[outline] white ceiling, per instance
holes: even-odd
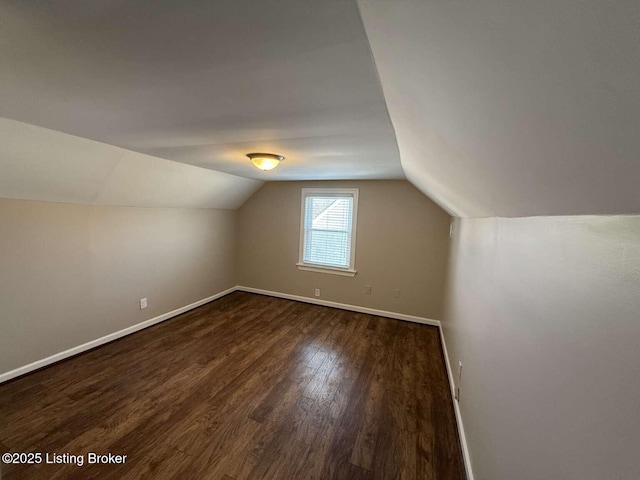
[[[91,147],[67,136],[48,140],[47,150],[15,142],[49,135],[2,121],[0,157],[0,195],[72,201],[154,205],[235,205],[258,185],[233,176],[223,177],[214,170],[262,180],[388,178],[407,178],[451,213],[460,216],[503,216],[640,213],[640,81],[640,8],[637,0],[609,2],[590,0],[516,2],[505,0],[258,0],[173,1],[73,0],[61,2],[2,0],[0,10],[0,116],[102,142]],[[283,154],[288,158],[276,169],[266,173],[256,170],[244,155],[254,150]],[[190,193],[163,195],[184,163],[212,170],[191,170]],[[218,185],[212,195],[207,182],[194,186],[200,174]],[[181,163],[164,163],[155,156]],[[74,154],[67,144],[81,149]]]
[[[70,0],[64,2],[7,0],[0,3],[0,115],[28,123],[171,160],[263,180],[303,179],[404,178],[395,138],[356,3],[352,0],[220,0],[178,1]],[[263,151],[285,155],[286,159],[275,171],[264,173],[252,166],[245,153]]]
[[[615,1],[579,0],[566,1],[550,0],[524,1],[502,0],[358,0],[397,138],[402,164],[409,180],[456,216],[506,216],[640,213],[640,4],[639,0]]]
[[[0,198],[9,198],[81,204],[153,207],[212,208],[234,209],[240,207],[264,182],[170,161],[0,117]]]

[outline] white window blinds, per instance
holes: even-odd
[[[302,258],[302,263],[348,269],[352,267],[352,242],[354,211],[354,195],[347,193],[334,194],[326,193],[310,193],[304,195],[303,235]]]

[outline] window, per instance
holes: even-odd
[[[301,227],[299,269],[351,276],[357,274],[354,268],[355,252],[357,207],[358,199],[358,189],[302,189],[302,204]]]

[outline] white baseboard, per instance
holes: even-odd
[[[454,381],[453,370],[452,370],[447,349],[442,326],[439,327],[441,343],[443,348],[446,367],[449,379],[450,386],[452,390],[452,395],[456,420],[458,428],[467,478],[467,480],[474,480],[474,476],[472,470],[467,442],[458,401],[455,400]]]
[[[59,361],[81,353],[149,327],[174,317],[188,311],[210,302],[235,291],[237,287],[233,287],[224,291],[180,308],[134,325],[64,351],[26,365],[4,373],[0,374],[0,384],[9,380],[55,363]]]
[[[83,344],[45,358],[5,373],[0,374],[0,384],[20,376],[47,366],[123,337],[162,322],[236,291],[248,292],[324,306],[396,319],[438,327],[443,348],[447,372],[452,390],[455,383],[450,363],[442,328],[440,321],[416,316],[341,303],[301,296],[242,286],[236,286],[191,304],[134,325]],[[459,433],[468,480],[474,480],[469,455],[465,434],[458,402],[454,399],[454,410]]]
[[[314,298],[295,295],[243,286],[236,286],[236,290],[241,291],[297,301],[351,311],[386,317],[401,320],[424,324],[433,326],[440,327],[440,322],[436,320],[405,314],[346,304],[324,300]]]
[[[301,296],[242,286],[237,286],[235,290],[270,296],[324,306],[380,316],[434,326],[438,327],[442,346],[444,352],[445,362],[454,405],[455,417],[459,433],[465,467],[467,475],[467,480],[474,480],[467,443],[458,402],[454,398],[455,392],[453,391],[455,383],[445,342],[442,326],[440,321],[421,317],[375,309],[340,303],[308,297]]]

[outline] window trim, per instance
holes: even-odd
[[[301,197],[300,232],[299,253],[299,259],[296,265],[299,270],[339,275],[352,277],[356,275],[355,264],[356,239],[357,223],[358,200],[359,188],[302,188]],[[350,263],[348,268],[342,268],[333,266],[304,262],[305,205],[307,196],[344,196],[353,198],[352,226],[350,252]]]

